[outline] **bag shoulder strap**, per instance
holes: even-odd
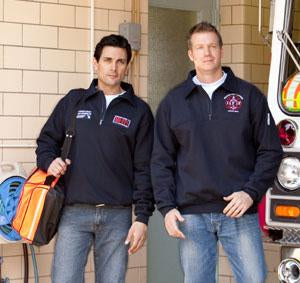
[[[61,156],[62,160],[65,161],[68,157],[70,151],[72,140],[75,135],[76,123],[76,118],[79,106],[84,98],[85,94],[81,94],[75,104],[75,107],[72,113],[70,126],[69,127],[66,132],[65,137],[65,139],[62,147]]]
[[[61,156],[62,160],[65,161],[68,157],[70,150],[73,137],[75,136],[76,120],[77,113],[79,106],[83,100],[85,95],[84,94],[80,94],[78,99],[75,104],[74,107],[71,118],[71,122],[69,127],[66,132],[65,139],[62,147]],[[50,185],[52,187],[56,184],[59,179],[59,177],[56,178],[52,175],[48,175],[45,180],[44,184],[46,185]]]

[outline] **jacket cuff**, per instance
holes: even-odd
[[[50,165],[54,159],[52,158],[48,160],[45,162],[45,171],[47,172]]]
[[[165,217],[166,214],[171,210],[175,208],[176,207],[170,206],[166,207],[164,207],[159,209],[159,210],[163,217]]]
[[[49,158],[45,160],[38,160],[37,162],[37,166],[38,168],[43,170],[43,171],[47,172],[50,165],[55,158],[51,158],[53,157]]]
[[[135,220],[135,221],[143,223],[146,225],[148,225],[149,217],[149,216],[144,215],[140,214],[139,216],[138,214]]]
[[[243,190],[245,192],[251,197],[254,202],[256,202],[260,201],[258,193],[254,190],[248,187],[244,187]]]

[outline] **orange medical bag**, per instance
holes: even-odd
[[[50,175],[37,167],[26,180],[22,189],[16,213],[12,223],[13,228],[18,232],[24,241],[36,245],[43,245],[48,244],[55,234],[57,230],[61,213],[64,203],[64,196],[62,183],[57,181],[60,179]],[[66,132],[65,138],[61,152],[61,158],[65,161],[68,157],[71,146],[72,139],[75,135],[76,118],[79,102],[84,98],[81,96],[75,105],[75,108],[71,118],[71,124]]]
[[[12,223],[13,228],[19,233],[22,239],[29,243],[36,245],[43,245],[48,244],[55,234],[59,223],[60,213],[64,203],[64,196],[62,187],[57,184],[58,178],[49,175],[40,169],[36,168],[33,172],[27,179],[24,184],[22,190],[17,209],[16,214]]]

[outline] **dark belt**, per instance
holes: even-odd
[[[78,203],[74,204],[71,204],[71,206],[78,206],[93,207],[100,208],[121,209],[130,208],[133,206],[131,205],[117,205],[101,203],[99,204],[89,204]]]
[[[101,204],[94,205],[97,207],[106,208],[113,208],[117,209],[118,208],[129,208],[133,206],[131,205],[114,205],[101,203]]]

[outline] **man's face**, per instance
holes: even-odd
[[[126,50],[122,48],[109,46],[105,46],[102,51],[98,63],[94,57],[94,67],[98,77],[100,87],[106,87],[111,88],[119,86],[121,82],[125,76],[128,66],[127,61],[127,55]]]
[[[212,32],[202,32],[200,33],[194,33],[191,37],[191,45],[188,51],[188,55],[190,59],[194,64],[196,71],[201,74],[213,74],[216,72],[220,71],[221,67],[221,59],[223,55],[223,48],[220,48],[218,38],[216,34]]]

